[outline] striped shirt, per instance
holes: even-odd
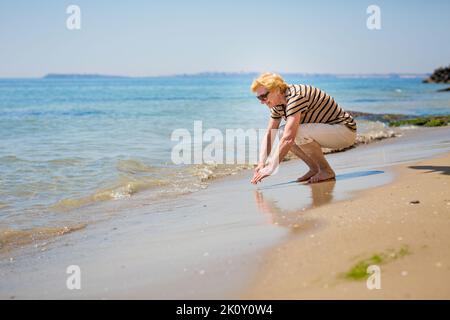
[[[345,125],[351,130],[356,131],[356,124],[352,116],[341,108],[330,95],[318,88],[308,85],[289,85],[286,91],[286,95],[287,105],[279,105],[271,108],[271,117],[274,119],[286,118],[300,112],[302,113],[300,123],[324,123],[332,125],[335,124],[341,124]]]

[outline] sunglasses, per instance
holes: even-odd
[[[270,92],[271,91],[269,91],[265,93],[257,96],[256,98],[261,101],[265,101],[267,98]]]

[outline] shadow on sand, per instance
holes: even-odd
[[[423,173],[425,173],[438,172],[445,175],[450,175],[450,166],[432,166],[428,165],[430,166],[410,166],[408,167],[412,169],[423,170],[429,170]]]
[[[341,174],[336,175],[336,181],[349,179],[368,176],[385,173],[383,172],[385,171],[375,170],[371,170],[367,171],[360,171]],[[292,185],[296,185],[300,184],[296,180],[292,180],[292,181],[281,183],[276,184],[265,187],[261,187],[257,189],[259,190],[265,190],[277,188],[284,187]],[[311,185],[313,184],[305,183],[301,183],[301,184],[306,185]],[[448,169],[449,171],[450,167],[444,167]],[[445,174],[448,174],[448,170],[447,173]]]

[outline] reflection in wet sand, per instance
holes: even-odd
[[[306,183],[299,183],[295,181],[281,182],[259,188],[254,194],[258,210],[265,215],[267,223],[285,227],[296,233],[303,231],[309,230],[318,226],[320,221],[313,220],[310,215],[305,214],[307,210],[328,204],[334,201],[338,201],[346,199],[350,196],[352,192],[384,184],[390,180],[390,176],[379,170],[364,170],[360,171],[338,173],[335,180],[312,184]],[[287,177],[279,177],[284,180]]]
[[[254,194],[256,203],[259,211],[265,215],[268,223],[278,225],[289,228],[296,233],[300,231],[309,230],[317,223],[313,220],[305,218],[305,211],[308,209],[323,205],[329,203],[333,200],[333,192],[336,182],[337,181],[328,181],[323,183],[311,184],[306,184],[305,186],[309,187],[311,191],[311,200],[307,206],[301,209],[287,210],[283,210],[277,205],[277,201],[266,198],[261,190],[256,190]]]

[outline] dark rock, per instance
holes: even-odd
[[[418,200],[413,200],[415,201],[410,201],[410,204],[420,204],[420,201]]]
[[[435,70],[431,76],[423,80],[424,83],[450,83],[450,65],[447,67],[441,67]]]
[[[445,88],[437,90],[437,92],[443,92],[450,91],[450,87],[446,87],[448,88]]]
[[[409,117],[408,115],[400,114],[377,114],[364,112],[354,111],[347,110],[347,111],[352,117],[371,121],[380,121],[385,122],[399,120],[404,119]]]

